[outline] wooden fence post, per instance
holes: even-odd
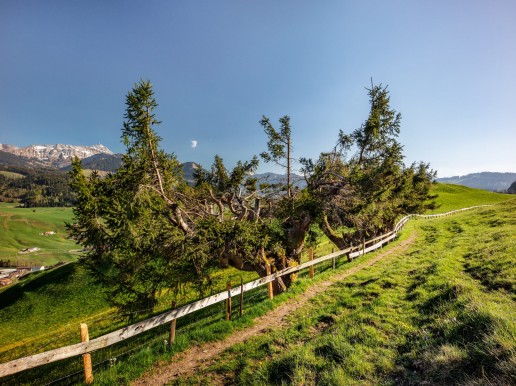
[[[352,262],[353,258],[352,260],[351,254],[353,251],[353,242],[351,242],[350,245],[350,250],[347,255],[347,258],[348,262]]]
[[[262,245],[261,250],[262,258],[265,264],[266,271],[266,275],[268,276],[271,275],[271,267],[269,262],[267,259],[264,249]],[[273,291],[273,284],[272,282],[268,282],[267,285],[268,293],[268,297],[269,299],[273,299],[274,296]]]
[[[365,255],[365,237],[363,237],[362,242],[362,255]]]
[[[92,364],[91,358],[91,354],[88,353],[83,355],[84,374],[85,378],[85,382],[88,386],[89,385],[93,383]],[[89,342],[89,335],[88,328],[87,324],[81,323],[80,325],[80,329],[81,341],[84,342]]]
[[[169,345],[171,346],[175,343],[176,327],[176,323],[177,319],[173,319],[170,324],[169,341]],[[176,301],[172,301],[172,309],[175,309],[176,305]]]
[[[243,312],[243,305],[244,297],[243,282],[243,278],[241,277],[240,295],[239,315],[240,316],[242,316]]]
[[[232,308],[231,301],[231,282],[229,281],[228,280],[226,288],[228,292],[228,298],[226,302],[226,320],[231,320],[231,311],[232,313],[231,306]]]
[[[268,292],[268,297],[269,299],[273,299],[274,296],[273,291],[273,284],[272,282],[268,282],[267,284]],[[269,263],[267,263],[266,266],[266,270],[267,276],[271,275],[271,268]]]
[[[332,269],[335,270],[336,266],[336,258],[334,255],[332,258]],[[334,252],[334,248],[332,248],[332,255]]]
[[[310,265],[309,270],[309,277],[312,278],[314,277],[314,269],[313,265]],[[313,261],[313,247],[310,247],[309,252],[309,260],[312,261]]]

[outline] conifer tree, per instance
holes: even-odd
[[[424,211],[429,205],[429,190],[435,174],[423,163],[404,166],[403,149],[397,140],[402,116],[391,109],[387,88],[373,85],[369,91],[371,110],[364,124],[350,134],[340,133],[337,145],[330,152],[322,153],[317,161],[306,159],[301,160],[308,185],[307,189],[294,189],[292,183],[291,127],[288,115],[280,119],[281,128],[277,131],[265,116],[260,122],[268,139],[268,151],[261,153],[263,159],[285,167],[288,185],[279,187],[257,181],[252,175],[258,166],[258,159],[237,163],[233,169],[227,168],[220,156],[216,156],[210,171],[197,169],[195,187],[189,187],[182,176],[181,165],[173,155],[166,154],[159,146],[160,139],[154,129],[159,123],[154,112],[157,106],[151,83],[141,80],[126,97],[126,112],[121,138],[127,149],[118,172],[103,178],[94,173],[89,177],[84,176],[80,161],[75,159],[71,173],[72,185],[77,195],[74,223],[68,225],[70,233],[87,251],[82,261],[106,287],[110,301],[122,311],[130,314],[154,307],[163,290],[179,288],[183,283],[195,284],[201,292],[210,281],[210,271],[218,265],[256,272],[262,276],[300,263],[305,242],[309,239],[311,244],[318,226],[337,247],[344,248],[353,243],[389,230],[403,213]],[[275,280],[275,292],[286,291],[294,276],[285,276]]]
[[[403,162],[403,147],[397,140],[400,129],[401,115],[390,107],[390,99],[387,87],[372,84],[368,92],[370,99],[370,111],[367,119],[361,126],[350,134],[340,132],[336,147],[330,153],[322,153],[318,162],[302,159],[303,169],[308,178],[309,190],[313,196],[317,197],[323,208],[319,223],[322,230],[335,245],[342,249],[347,248],[352,242],[356,245],[364,239],[389,231],[401,215],[409,213],[419,213],[436,205],[429,193],[435,174],[426,163],[406,167]],[[349,156],[354,149],[354,154]]]
[[[110,302],[129,315],[137,311],[153,309],[160,294],[165,289],[177,289],[181,284],[190,282],[201,286],[206,278],[206,265],[208,261],[204,243],[193,232],[185,217],[184,197],[189,189],[182,176],[181,165],[173,155],[167,155],[159,147],[160,139],[152,128],[159,124],[153,112],[157,106],[150,81],[140,81],[126,97],[126,111],[122,134],[122,139],[127,151],[117,172],[103,179],[94,173],[88,178],[84,176],[79,159],[73,160],[72,185],[78,196],[78,203],[74,210],[74,224],[68,224],[70,235],[84,246],[87,252],[82,261],[106,287]]]

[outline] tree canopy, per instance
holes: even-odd
[[[267,148],[260,156],[267,162],[274,162],[285,168],[287,184],[277,186],[259,182],[252,176],[259,164],[257,156],[239,163],[232,169],[228,169],[218,154],[209,170],[197,169],[195,187],[188,186],[181,173],[181,165],[174,155],[166,154],[159,146],[160,139],[152,128],[159,124],[154,112],[157,105],[150,82],[141,80],[126,96],[126,111],[121,137],[127,149],[118,171],[103,178],[93,173],[88,179],[83,175],[80,161],[75,159],[71,174],[73,187],[78,197],[74,222],[68,225],[71,236],[84,246],[87,252],[82,260],[106,286],[113,304],[125,311],[153,307],[161,291],[178,288],[185,283],[196,284],[201,292],[210,282],[210,271],[218,266],[232,266],[241,270],[252,270],[262,275],[300,263],[302,250],[309,239],[321,229],[338,248],[346,248],[352,242],[389,230],[400,215],[411,212],[421,212],[429,206],[429,189],[435,175],[424,162],[406,167],[403,162],[402,146],[397,141],[402,116],[391,108],[387,88],[374,84],[369,91],[371,110],[363,125],[348,135],[340,131],[335,148],[321,154],[317,160],[300,159],[307,186],[304,190],[292,187],[292,149],[290,120],[288,116],[280,117],[280,128],[276,130],[266,116],[259,121],[268,139]],[[291,276],[275,280],[275,292],[284,291],[291,283]]]

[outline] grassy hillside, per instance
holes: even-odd
[[[6,177],[6,178],[15,179],[23,178],[24,176],[24,175],[14,172],[7,171],[1,170],[0,171],[0,175],[2,175]]]
[[[334,335],[352,328],[355,335],[339,337],[337,351],[342,350],[362,370],[344,367],[330,375],[331,361],[314,371],[309,361],[308,368],[286,368],[287,377],[279,377],[288,383],[298,374],[307,372],[307,385],[313,375],[318,380],[327,373],[328,384],[339,384],[338,379],[374,384],[378,381],[394,382],[392,367],[401,373],[395,376],[410,382],[403,373],[422,360],[423,352],[409,352],[402,358],[395,354],[404,347],[401,343],[428,336],[420,331],[429,331],[440,336],[441,309],[418,319],[425,302],[459,282],[461,297],[450,297],[452,312],[449,317],[458,319],[458,311],[476,306],[464,294],[470,294],[479,304],[492,309],[475,313],[496,312],[510,330],[489,329],[491,335],[486,335],[487,349],[494,350],[502,344],[503,358],[514,360],[514,345],[504,340],[500,343],[494,335],[507,339],[507,332],[514,337],[514,320],[507,320],[508,309],[514,309],[515,273],[510,263],[515,254],[514,245],[516,230],[516,205],[515,201],[495,207],[469,212],[440,220],[414,220],[404,233],[418,232],[418,242],[409,255],[393,259],[398,265],[377,265],[369,276],[355,278],[317,300],[309,310],[301,311],[287,330],[278,332],[270,341],[264,342],[266,349],[251,347],[248,353],[237,347],[234,352],[241,360],[229,354],[226,361],[213,371],[224,372],[236,382],[253,381],[267,383],[278,370],[263,365],[270,357],[279,369],[285,366],[282,361],[298,365],[300,341],[307,340],[307,357],[322,353],[318,348]],[[0,362],[77,342],[79,322],[88,322],[92,338],[119,327],[127,321],[117,319],[102,297],[102,291],[81,268],[72,263],[53,271],[40,273],[0,293]],[[264,302],[265,295],[262,290],[251,296],[245,318],[229,323],[222,320],[223,305],[218,305],[205,314],[179,320],[178,345],[173,350],[181,350],[193,343],[217,339],[252,322],[252,317],[263,314],[275,304],[303,290],[311,282],[302,278],[292,290],[271,302]],[[157,359],[170,357],[161,344],[167,333],[165,328],[150,333],[133,344],[145,346],[127,360],[121,360],[108,370],[96,369],[96,378],[100,384],[122,383],[137,376]],[[442,204],[441,211],[506,200],[511,197],[464,187],[439,184],[434,188]],[[2,205],[0,215],[10,218],[8,224],[18,221],[27,225],[33,223],[39,211],[46,224],[56,224],[71,217],[71,210],[51,209],[22,210]],[[9,379],[8,384],[20,384],[44,375],[51,380],[70,373],[80,365],[80,358],[76,358],[70,368],[65,364],[56,365],[52,373],[47,368]],[[228,278],[234,283],[253,280],[255,274],[226,269],[215,276],[214,292],[222,290]],[[359,348],[355,354],[356,338],[366,333],[372,333],[371,346]],[[331,314],[333,330],[318,331],[319,319]],[[469,348],[452,346],[451,350],[461,358],[471,361]],[[179,303],[186,303],[197,296],[186,288]],[[115,351],[95,354],[94,361],[119,355]],[[171,294],[164,294],[159,309],[163,310],[170,306]],[[205,381],[202,377],[184,381],[195,383]],[[437,350],[440,343],[436,340],[430,348]],[[416,340],[417,347],[425,346],[425,341]],[[342,264],[340,269],[347,269],[350,265]],[[436,359],[428,355],[428,363]],[[382,299],[377,306],[375,298]],[[361,373],[375,375],[369,378]],[[329,250],[329,243],[322,246]],[[477,346],[485,343],[474,341]],[[506,373],[496,373],[501,377]]]
[[[34,265],[51,265],[61,261],[74,261],[77,256],[69,252],[79,248],[73,240],[68,239],[64,223],[71,221],[73,214],[71,208],[18,208],[13,204],[0,203],[0,259],[4,260],[9,259],[13,262],[17,261],[19,265],[29,264]],[[41,248],[36,252],[22,254],[18,253],[23,249],[34,247]],[[53,235],[44,236],[40,234],[49,231],[57,232]]]
[[[429,212],[430,213],[442,213],[457,209],[479,205],[488,204],[494,204],[514,199],[514,196],[506,194],[497,193],[479,189],[471,188],[465,186],[440,183],[438,183],[433,185],[431,193],[439,195],[435,202],[441,206],[437,209]]]
[[[516,383],[516,267],[513,260],[516,255],[516,201],[441,219],[412,221],[403,234],[417,233],[417,241],[407,253],[398,254],[333,286],[330,290],[314,298],[309,307],[297,311],[290,319],[287,327],[233,347],[211,367],[176,384],[204,384],[213,379],[224,379],[231,384],[254,385],[338,385],[421,384],[444,385],[462,384],[475,385],[507,385]]]
[[[48,272],[40,272],[30,275],[15,285],[7,288],[0,292],[0,345],[0,361],[5,361],[17,357],[29,355],[39,351],[43,345],[46,350],[57,347],[65,342],[76,342],[79,323],[96,321],[101,322],[103,317],[110,311],[105,300],[100,287],[94,283],[87,273],[76,264],[72,263],[59,267]]]

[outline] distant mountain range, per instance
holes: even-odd
[[[82,159],[82,168],[87,169],[96,170],[110,172],[115,172],[120,167],[122,160],[122,154],[113,154],[99,153]],[[66,171],[70,171],[72,168],[71,164],[60,168],[61,170]]]
[[[59,168],[70,165],[74,157],[82,159],[90,157],[99,154],[106,154],[111,155],[114,153],[106,147],[100,144],[88,146],[81,146],[57,144],[53,145],[31,145],[21,148],[16,146],[4,144],[0,144],[0,151],[6,152],[14,155],[23,157],[47,166]]]
[[[258,179],[258,183],[266,183],[272,185],[276,185],[280,184],[287,185],[287,174],[280,174],[268,172],[267,173],[255,174],[251,177]],[[304,177],[296,174],[292,174],[292,184],[296,187],[301,189],[307,186]]]
[[[480,172],[482,173],[474,173],[461,176],[456,176],[436,179],[438,182],[461,185],[476,188],[493,191],[504,192],[508,190],[512,183],[516,181],[516,173]]]
[[[121,166],[122,154],[115,154],[108,148],[100,144],[89,146],[79,146],[58,144],[54,145],[32,145],[20,148],[12,145],[0,144],[0,170],[11,171],[26,175],[32,169],[57,169],[65,172],[71,170],[71,161],[76,156],[81,159],[84,169],[88,169],[111,172],[115,172]],[[516,173],[481,172],[460,176],[437,178],[438,182],[462,185],[470,187],[493,191],[507,191],[512,183],[516,181]],[[286,184],[286,175],[271,173],[262,173],[252,176],[258,179],[260,183],[279,184]],[[194,171],[202,166],[194,162],[184,162],[183,168],[185,178],[189,184],[194,184]],[[302,176],[294,175],[293,182],[296,187],[303,188],[306,184]]]
[[[115,154],[109,149],[102,145],[82,146],[55,144],[57,145],[32,145],[21,148],[12,145],[0,144],[0,170],[8,171],[18,173],[24,175],[33,175],[38,173],[38,170],[43,170],[47,173],[50,171],[54,173],[70,171],[73,158],[77,156],[82,162],[83,168],[86,169],[110,172],[115,172],[120,167],[122,160],[122,154]],[[200,167],[197,163],[191,162],[187,162],[183,164],[183,171],[185,178],[189,184],[194,184],[194,171]]]

